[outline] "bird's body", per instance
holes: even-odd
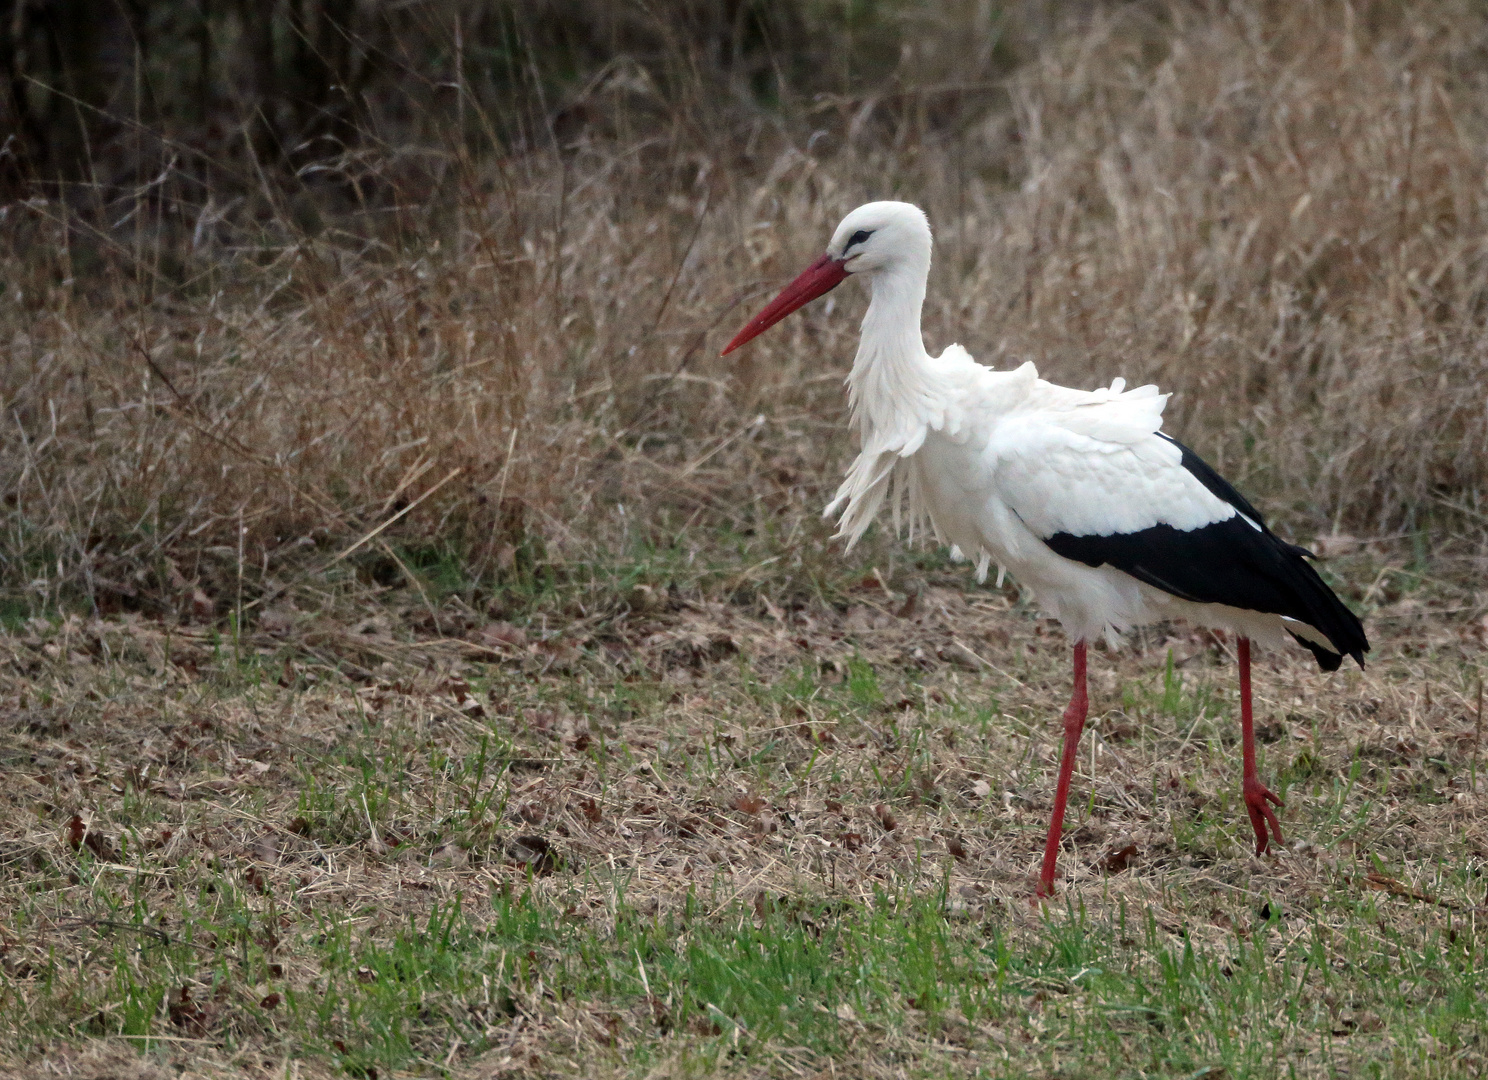
[[[842,510],[841,532],[852,546],[887,504],[907,529],[929,528],[938,540],[976,562],[979,581],[993,564],[1014,576],[1075,640],[1114,636],[1132,627],[1177,618],[1280,647],[1299,639],[1321,650],[1323,664],[1336,667],[1338,656],[1324,630],[1336,604],[1299,552],[1267,530],[1259,514],[1189,451],[1159,430],[1166,398],[1153,385],[1125,391],[1120,380],[1099,391],[1072,390],[1041,380],[1031,362],[1009,372],[987,369],[956,345],[922,363],[933,386],[913,420],[895,416],[891,443],[870,437],[865,424],[863,449],[828,511]]]
[[[1123,380],[1090,392],[1042,381],[1031,362],[1004,372],[980,365],[958,344],[930,357],[919,330],[932,244],[924,213],[906,203],[867,203],[844,218],[824,256],[736,336],[727,353],[851,274],[864,274],[873,292],[848,386],[862,449],[827,512],[841,512],[840,535],[855,544],[887,503],[897,527],[924,528],[977,563],[980,578],[995,564],[1013,575],[1075,640],[1076,691],[1066,715],[1066,743],[1039,893],[1051,891],[1054,860],[1074,749],[1085,718],[1085,642],[1170,617],[1236,634],[1241,642],[1242,717],[1246,754],[1246,801],[1261,852],[1267,845],[1266,825],[1281,834],[1267,801],[1279,803],[1255,778],[1249,695],[1249,640],[1277,647],[1300,641],[1327,671],[1338,667],[1344,654],[1361,662],[1368,645],[1361,625],[1306,561],[1307,553],[1275,536],[1250,504],[1194,453],[1160,431],[1167,396],[1151,385],[1125,390]]]

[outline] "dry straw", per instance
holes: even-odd
[[[386,201],[316,228],[271,184],[239,201],[169,202],[156,189],[17,201],[6,207],[4,326],[1,580],[12,611],[86,599],[103,607],[185,604],[183,582],[227,598],[238,571],[238,522],[250,591],[274,588],[387,522],[390,543],[445,552],[474,576],[614,551],[616,545],[770,528],[801,537],[849,452],[841,387],[862,299],[844,293],[726,361],[716,349],[775,284],[814,255],[842,212],[867,197],[907,197],[928,208],[939,242],[925,326],[932,350],[957,339],[995,366],[1033,358],[1047,377],[1091,387],[1119,374],[1175,390],[1168,427],[1234,476],[1300,537],[1343,530],[1370,536],[1480,522],[1485,459],[1485,133],[1484,16],[1469,4],[1447,1],[1416,6],[1270,3],[1139,5],[1052,20],[1010,80],[968,79],[989,42],[967,38],[954,16],[919,15],[896,77],[877,92],[821,97],[776,113],[719,103],[682,77],[662,90],[642,67],[615,60],[546,118],[565,121],[499,156],[381,147],[335,164]]]

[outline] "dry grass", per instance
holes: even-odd
[[[770,286],[809,257],[843,211],[865,197],[898,194],[926,204],[940,239],[926,326],[932,345],[959,338],[994,365],[1032,356],[1050,377],[1091,386],[1121,373],[1175,390],[1171,427],[1223,466],[1301,535],[1468,527],[1474,541],[1485,459],[1480,328],[1485,282],[1480,240],[1488,215],[1476,151],[1488,107],[1476,76],[1485,24],[1458,6],[1318,5],[1124,8],[1057,35],[1010,80],[1003,108],[949,85],[865,100],[827,99],[806,117],[814,137],[764,118],[707,128],[698,102],[666,103],[621,67],[587,93],[593,113],[651,117],[630,142],[580,133],[562,149],[485,163],[446,153],[358,161],[391,201],[311,235],[268,193],[255,220],[222,208],[169,206],[141,190],[84,212],[91,196],[8,207],[6,414],[4,588],[18,614],[77,602],[156,611],[187,608],[182,582],[203,587],[218,616],[295,568],[313,568],[447,477],[448,481],[383,537],[446,553],[477,581],[523,557],[557,564],[639,539],[663,545],[684,530],[807,528],[846,451],[838,380],[851,353],[854,318],[823,305],[734,360],[718,361],[715,348]]]
[[[1481,336],[1488,201],[1477,148],[1488,131],[1481,13],[1446,0],[1430,4],[1133,5],[1048,24],[1032,59],[992,89],[963,77],[990,44],[923,13],[902,77],[880,97],[834,96],[775,114],[662,95],[640,69],[615,63],[562,113],[603,119],[495,161],[453,148],[369,151],[343,164],[387,197],[331,219],[269,186],[243,205],[172,203],[152,189],[6,207],[0,591],[1,798],[0,1054],[37,1075],[205,1074],[960,1075],[1481,1075],[1485,1021],[1474,991],[1485,844],[1477,767],[1485,433]],[[1046,813],[1064,675],[1062,638],[1014,599],[879,534],[845,562],[816,515],[850,453],[841,388],[862,300],[847,289],[722,362],[716,348],[857,201],[892,194],[926,205],[938,235],[926,337],[1080,386],[1151,377],[1175,392],[1168,427],[1213,460],[1297,539],[1322,539],[1330,576],[1365,614],[1376,649],[1368,672],[1324,677],[1276,656],[1258,677],[1265,771],[1286,791],[1288,850],[1264,862],[1248,856],[1224,646],[1161,627],[1097,664],[1095,722],[1065,863],[1070,910],[1041,916],[1024,903]],[[768,999],[703,962],[716,952],[744,972],[759,953],[795,956],[818,990]]]
[[[1063,862],[1067,910],[1030,906],[1052,785],[1067,670],[1056,632],[1000,593],[965,597],[958,572],[929,570],[915,605],[871,576],[848,587],[846,607],[810,606],[792,613],[668,602],[558,643],[526,641],[511,628],[472,630],[470,641],[406,642],[375,622],[351,628],[307,617],[232,645],[132,621],[42,625],[7,642],[4,934],[0,1006],[6,1047],[36,1075],[112,1076],[131,1059],[141,1075],[323,1075],[814,1075],[1130,1075],[1226,1068],[1235,1076],[1481,1075],[1488,1031],[1474,987],[1487,841],[1477,771],[1475,636],[1417,592],[1379,611],[1374,666],[1325,680],[1296,657],[1267,656],[1257,676],[1263,773],[1286,800],[1287,850],[1256,860],[1240,800],[1232,660],[1208,638],[1158,632],[1094,663],[1094,715]],[[336,641],[379,669],[358,687],[313,657]],[[751,973],[756,941],[802,965]],[[118,1049],[130,1040],[153,1048],[141,1061]],[[726,979],[706,961],[732,955]]]

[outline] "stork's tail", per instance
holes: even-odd
[[[1301,613],[1306,624],[1327,640],[1327,646],[1293,630],[1289,631],[1296,640],[1313,652],[1322,671],[1334,671],[1340,667],[1344,656],[1352,657],[1360,667],[1364,668],[1364,655],[1370,647],[1362,622],[1343,602],[1323,580],[1309,560],[1314,557],[1307,549],[1294,545],[1287,545],[1278,540],[1286,549],[1286,561],[1292,571],[1291,585],[1303,609]]]

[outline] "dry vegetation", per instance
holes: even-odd
[[[8,730],[2,990],[8,1044],[25,1076],[203,1075],[742,1076],[1480,1076],[1488,1050],[1478,984],[1485,834],[1471,643],[1443,630],[1447,617],[1406,597],[1376,618],[1386,642],[1370,672],[1321,678],[1297,657],[1268,657],[1258,695],[1263,773],[1286,801],[1287,850],[1256,860],[1240,800],[1231,657],[1198,636],[1153,634],[1095,664],[1095,714],[1063,862],[1066,903],[1041,912],[1028,902],[1046,824],[1066,673],[1056,631],[1002,593],[966,598],[958,572],[924,578],[915,602],[870,576],[846,589],[842,604],[782,612],[696,602],[630,614],[556,641],[489,624],[469,642],[406,640],[383,621],[281,620],[241,642],[137,620],[44,624],[4,645],[22,699]],[[348,684],[355,665],[314,660],[332,650],[378,667]]]
[[[581,128],[556,145],[481,161],[450,151],[368,153],[337,168],[387,201],[312,233],[296,225],[294,195],[265,190],[232,206],[172,204],[152,188],[13,203],[7,210],[6,521],[4,581],[12,608],[34,612],[66,601],[158,611],[180,595],[169,560],[225,611],[240,576],[251,591],[303,559],[307,535],[329,554],[450,477],[385,537],[442,546],[481,580],[527,541],[556,563],[636,540],[665,545],[682,530],[750,529],[812,517],[845,452],[840,384],[856,321],[823,305],[737,361],[713,355],[751,303],[814,252],[842,211],[870,196],[900,194],[927,206],[940,241],[926,324],[933,345],[959,339],[994,365],[1031,356],[1048,376],[1079,385],[1152,377],[1175,391],[1171,423],[1304,536],[1339,530],[1375,536],[1476,521],[1488,446],[1479,394],[1488,202],[1478,152],[1488,126],[1482,22],[1451,3],[1411,11],[1309,4],[1209,12],[1184,7],[1123,9],[1051,39],[985,106],[956,83],[815,103],[795,125],[759,112],[710,127],[698,101],[659,99],[644,70],[616,61],[563,115],[633,116],[630,139]],[[905,65],[952,70],[966,42],[933,36]],[[209,549],[231,568],[201,565]]]
[[[1487,845],[1478,776],[1485,466],[1488,23],[1471,4],[1183,4],[1014,9],[999,23],[978,5],[889,5],[870,44],[898,65],[764,103],[720,88],[680,43],[658,64],[619,53],[514,120],[464,86],[465,61],[425,74],[416,132],[363,140],[286,178],[244,146],[198,153],[174,134],[132,160],[138,184],[35,185],[4,208],[0,586],[0,813],[0,1059],[40,1075],[835,1075],[1480,1076],[1488,1050],[1476,947]],[[1377,646],[1369,671],[1324,678],[1286,656],[1259,676],[1264,770],[1280,782],[1290,849],[1264,862],[1248,856],[1225,645],[1162,627],[1099,663],[1094,729],[1066,857],[1068,908],[1040,914],[1024,903],[1050,795],[1064,642],[1008,591],[977,589],[940,555],[876,537],[845,561],[816,515],[851,449],[841,388],[863,299],[845,289],[725,362],[715,352],[765,294],[816,253],[840,214],[863,199],[893,195],[925,205],[938,235],[926,336],[1078,386],[1151,379],[1174,391],[1168,427],[1206,455],[1299,540],[1316,541]]]

